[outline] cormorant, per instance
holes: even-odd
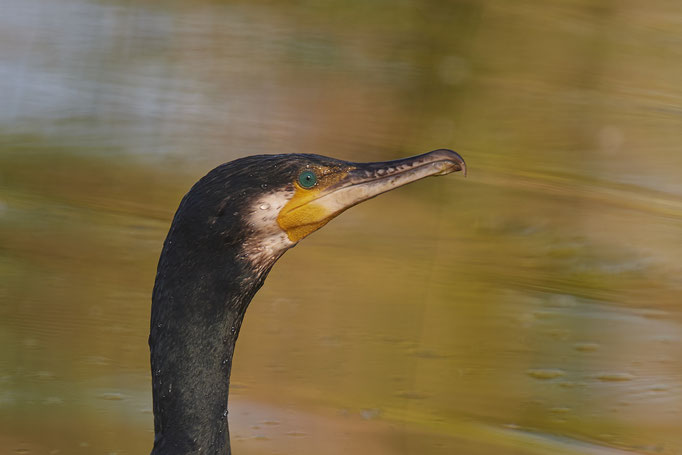
[[[155,439],[151,455],[202,454],[230,454],[227,414],[228,389],[233,352],[246,309],[276,261],[287,250],[348,208],[382,193],[425,177],[466,170],[464,160],[452,150],[441,149],[417,156],[388,162],[354,163],[311,154],[262,155],[246,157],[218,166],[197,182],[183,198],[173,220],[160,257],[153,291],[149,342],[151,354]]]

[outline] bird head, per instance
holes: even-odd
[[[458,153],[449,150],[441,149],[413,157],[392,161],[364,163],[349,162],[312,154],[258,155],[239,159],[218,167],[201,179],[187,195],[178,212],[194,211],[201,212],[200,218],[209,221],[213,231],[220,233],[226,243],[241,245],[245,256],[258,263],[273,263],[285,251],[350,207],[380,194],[428,176],[444,175],[456,171],[466,172],[465,162]],[[188,219],[200,219],[196,214]]]
[[[457,154],[449,150],[439,150],[419,156],[389,162],[357,163],[340,161],[314,155],[301,155],[299,167],[290,174],[286,202],[277,213],[277,224],[292,242],[297,242],[318,229],[347,209],[361,202],[403,185],[428,176],[441,175],[460,170],[465,170],[464,160]]]

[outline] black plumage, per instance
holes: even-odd
[[[263,155],[244,158],[219,166],[200,179],[183,198],[173,220],[160,257],[153,294],[150,334],[155,440],[152,454],[161,455],[205,453],[214,454],[230,453],[227,419],[227,401],[232,357],[244,315],[250,302],[278,258],[311,230],[315,230],[349,206],[401,185],[428,175],[436,175],[464,169],[464,161],[454,152],[442,150],[407,159],[384,163],[351,163],[315,155]],[[297,180],[303,171],[312,172],[316,182],[314,187],[306,188]],[[318,206],[330,211],[320,219],[309,219],[306,210],[319,212]],[[291,212],[293,221],[282,221],[286,210]]]

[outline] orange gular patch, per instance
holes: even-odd
[[[319,229],[336,216],[340,212],[333,212],[317,201],[325,194],[327,188],[345,177],[346,172],[336,172],[320,178],[320,182],[314,187],[310,189],[305,189],[295,182],[295,193],[286,205],[281,209],[277,218],[277,222],[280,227],[287,235],[292,242],[297,242],[313,232]]]

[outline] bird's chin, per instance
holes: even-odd
[[[394,161],[367,163],[349,163],[349,167],[333,185],[318,189],[314,192],[298,190],[280,212],[277,218],[278,224],[292,242],[296,242],[320,228],[347,209],[362,202],[394,189],[427,177],[444,175],[461,170],[466,176],[466,166],[464,160],[454,151],[442,149],[421,155]]]

